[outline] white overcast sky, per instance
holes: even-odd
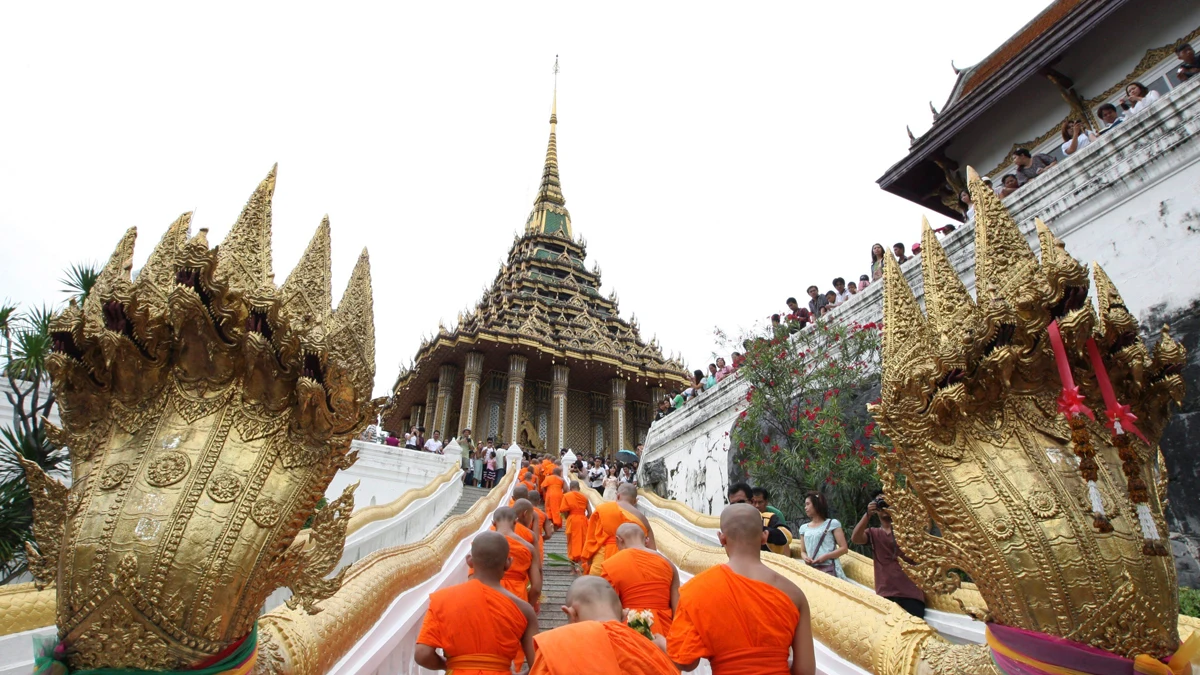
[[[126,227],[139,227],[138,266],[169,223],[183,211],[195,210],[192,228],[209,227],[211,243],[220,242],[258,181],[279,162],[274,208],[274,264],[281,284],[325,213],[331,215],[336,298],[362,246],[370,248],[375,300],[378,393],[383,393],[426,335],[473,303],[492,279],[529,211],[539,182],[547,140],[554,57],[560,55],[558,148],[563,189],[576,233],[587,238],[589,260],[601,263],[604,294],[616,288],[623,316],[637,315],[643,332],[696,368],[712,360],[715,325],[736,336],[817,282],[824,290],[835,276],[854,278],[868,270],[871,243],[917,242],[922,209],[880,190],[873,181],[907,152],[906,123],[919,135],[932,123],[927,101],[942,106],[955,79],[949,61],[965,67],[983,58],[1042,9],[1047,0],[1010,0],[1002,4],[939,0],[872,2],[639,3],[107,3],[8,2],[0,12],[0,298],[24,304],[61,301],[61,271],[74,261],[105,261]]]

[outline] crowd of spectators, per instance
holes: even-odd
[[[1117,104],[1107,103],[1100,105],[1094,112],[1103,125],[1097,129],[1091,128],[1086,120],[1075,118],[1065,119],[1061,131],[1061,151],[1064,157],[1069,157],[1096,141],[1114,128],[1151,108],[1160,97],[1159,92],[1148,87],[1142,82],[1136,81],[1128,84]],[[1014,172],[1003,174],[999,186],[994,186],[990,177],[983,177],[983,181],[1001,197],[1007,197],[1020,189],[1050,168],[1056,165],[1059,160],[1053,155],[1045,153],[1031,153],[1028,149],[1018,148],[1010,156],[1015,167]],[[1200,61],[1190,43],[1182,43],[1174,50],[1180,63],[1174,74],[1178,80],[1185,81],[1200,74]],[[967,221],[974,218],[974,207],[969,194],[964,190],[960,195],[960,201],[965,205]]]

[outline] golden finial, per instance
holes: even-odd
[[[261,182],[247,202],[237,221],[218,248],[218,273],[225,278],[230,285],[246,288],[253,291],[272,284],[271,205],[276,181],[277,163]]]
[[[985,288],[994,284],[1008,303],[1020,312],[1024,309],[1046,315],[1042,317],[1025,316],[1034,322],[1029,332],[1037,332],[1050,320],[1044,302],[1050,292],[1045,276],[1041,273],[1038,262],[1028,243],[994,191],[984,184],[973,167],[968,166],[968,189],[976,208],[976,288]]]
[[[332,310],[332,281],[330,231],[329,219],[326,215],[317,229],[301,259],[289,275],[281,289],[284,309],[302,314],[308,313],[315,317],[328,316]]]
[[[959,350],[971,340],[971,336],[979,334],[979,318],[975,304],[965,286],[956,273],[927,219],[922,216],[922,269],[924,284],[925,305],[929,323],[934,332],[951,339]]]
[[[187,212],[180,215],[169,227],[138,273],[136,284],[147,300],[154,303],[161,308],[166,306],[168,292],[174,285],[176,274],[176,258],[178,251],[187,243],[192,213]]]

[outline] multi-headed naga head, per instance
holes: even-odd
[[[325,579],[340,558],[346,522],[353,505],[352,489],[316,516],[306,546],[293,547],[293,540],[338,469],[353,463],[350,440],[373,419],[374,333],[369,263],[364,249],[336,311],[332,307],[329,224],[322,222],[301,260],[280,288],[274,284],[271,262],[271,203],[275,181],[274,168],[254,193],[223,243],[210,249],[205,229],[189,236],[189,214],[176,219],[136,276],[131,273],[135,230],[126,232],[83,305],[72,305],[51,322],[54,352],[48,361],[64,424],[51,437],[71,450],[73,482],[68,493],[27,464],[35,494],[37,552],[31,552],[31,567],[40,584],[57,584],[58,627],[71,668],[187,669],[248,636],[268,594],[282,584],[293,588],[292,604],[308,608],[337,589],[339,578]]]
[[[1088,269],[1073,259],[1045,225],[1037,222],[1041,262],[995,195],[969,170],[969,183],[975,204],[976,301],[959,280],[938,241],[926,227],[922,250],[926,316],[893,260],[885,268],[882,397],[872,412],[895,448],[879,458],[899,546],[916,562],[906,570],[928,593],[945,593],[957,588],[963,571],[979,586],[991,618],[1001,624],[1067,638],[1120,654],[1166,656],[1178,646],[1176,569],[1155,534],[1166,531],[1159,494],[1147,490],[1170,403],[1181,395],[1182,348],[1165,334],[1149,358],[1138,337],[1136,323],[1102,269],[1095,269],[1100,311],[1096,315],[1088,301]],[[1072,374],[1085,405],[1096,412],[1096,422],[1079,413],[1069,422],[1061,411],[1064,373]],[[1124,404],[1133,415],[1117,418],[1140,427],[1139,436],[1107,422]],[[930,521],[936,522],[940,535],[930,535]]]

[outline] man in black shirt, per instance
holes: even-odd
[[[1176,54],[1182,63],[1176,72],[1177,78],[1181,81],[1185,81],[1196,75],[1200,75],[1200,59],[1197,58],[1195,52],[1190,44],[1184,43],[1176,48]]]
[[[819,292],[819,288],[815,285],[808,287],[807,292],[811,299],[809,302],[809,311],[812,317],[819,317],[821,308],[828,304],[825,296]]]
[[[761,551],[773,551],[781,554],[789,546],[791,538],[790,531],[778,516],[768,511],[763,513],[764,529],[767,533],[767,543],[761,547]],[[730,504],[739,504],[743,503],[750,504],[753,496],[753,488],[745,483],[737,483],[730,486],[728,493],[728,500]]]

